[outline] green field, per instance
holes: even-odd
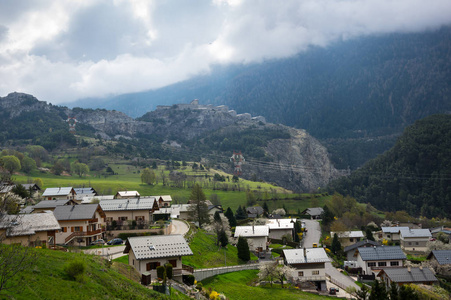
[[[268,286],[263,287],[254,285],[257,281],[258,270],[245,270],[247,271],[234,272],[215,276],[202,281],[204,287],[208,289],[210,288],[215,291],[224,294],[228,299],[232,300],[237,299],[237,300],[246,299],[246,300],[279,299],[287,300],[294,299],[330,299],[330,297],[316,295],[309,293],[303,292],[298,289],[292,288],[286,288],[282,289],[280,285],[274,284],[272,288]]]

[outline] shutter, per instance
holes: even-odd
[[[71,232],[74,232],[75,231],[74,227],[71,227]]]

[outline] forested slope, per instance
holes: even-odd
[[[330,189],[346,195],[352,195],[362,202],[368,202],[380,209],[392,211],[399,210],[405,210],[410,214],[431,217],[451,217],[451,115],[440,114],[430,116],[416,122],[406,129],[393,148],[367,163],[360,169],[352,173],[350,177],[338,179],[329,185]]]

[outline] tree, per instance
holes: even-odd
[[[241,207],[241,204],[236,211],[236,212],[235,216],[237,220],[242,220],[247,218],[246,210],[245,209]]]
[[[323,208],[324,211],[322,217],[322,223],[327,226],[328,225],[333,222],[334,218],[334,214],[333,213],[326,204]]]
[[[21,168],[20,160],[15,156],[13,155],[7,155],[0,158],[0,165],[5,169],[11,174],[16,171],[20,170]]]
[[[372,232],[370,228],[367,228],[366,231],[366,236],[368,240],[375,241],[375,237],[374,239]]]
[[[26,156],[22,159],[21,170],[26,173],[30,173],[31,171],[35,170],[37,166],[35,160],[27,156]]]
[[[86,174],[89,173],[89,169],[88,165],[87,165],[83,163],[75,162],[72,167],[73,172],[77,174],[80,178],[81,177]]]
[[[269,212],[269,210],[268,206],[267,201],[265,201],[262,208],[263,208],[264,212],[264,215],[267,216]]]
[[[33,181],[34,185],[35,184],[40,188],[44,187],[43,186],[43,182],[41,178],[35,178]]]
[[[154,185],[156,181],[156,176],[154,171],[149,169],[150,168],[146,168],[142,171],[141,176],[141,182],[150,185]]]
[[[158,167],[157,168],[157,164],[154,160],[152,163],[152,169],[157,169]]]
[[[16,184],[12,190],[11,191],[15,194],[21,197],[21,198],[25,199],[30,197],[30,193],[24,186],[20,184]]]
[[[191,205],[189,210],[193,220],[197,221],[199,225],[201,229],[203,224],[209,224],[208,206],[206,203],[206,197],[202,189],[197,182],[193,187],[190,197],[190,201]]]
[[[221,247],[226,247],[229,242],[228,239],[227,235],[224,229],[222,229],[219,233],[219,242]]]
[[[294,271],[294,269],[288,266],[284,265],[278,265],[275,269],[275,276],[279,279],[281,283],[281,287],[284,288],[284,279],[287,279],[291,277]]]
[[[337,234],[335,232],[333,239],[331,247],[331,251],[335,254],[337,254],[340,250],[341,252],[341,243],[339,242]]]
[[[371,300],[386,300],[388,297],[387,291],[386,291],[384,283],[382,283],[377,280],[376,279],[373,283],[373,286],[370,294],[368,299]]]
[[[248,240],[243,237],[240,236],[238,240],[237,246],[238,254],[238,258],[246,262],[250,260],[250,255],[249,246],[247,241]]]
[[[276,278],[275,270],[277,263],[278,262],[263,262],[265,263],[261,263],[259,267],[259,271],[258,276],[260,281],[269,281],[271,286],[272,287],[274,279]]]

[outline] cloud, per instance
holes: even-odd
[[[249,63],[292,56],[313,45],[325,47],[334,41],[395,32],[415,32],[434,29],[450,23],[451,2],[447,0],[435,0],[427,2],[423,0],[289,0],[279,1],[253,0],[172,1],[120,0],[40,1],[8,0],[0,2],[0,94],[4,95],[12,91],[26,92],[53,103],[60,103],[86,97],[93,97],[134,92],[157,88],[187,79],[194,75],[208,72],[211,64]]]

